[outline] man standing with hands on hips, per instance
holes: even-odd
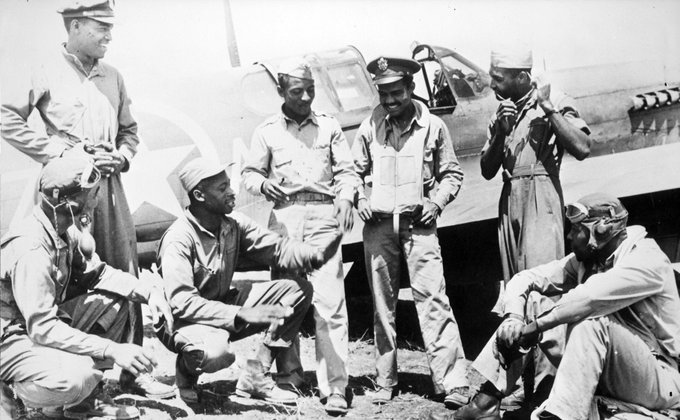
[[[290,60],[280,65],[278,73],[278,91],[284,102],[280,112],[265,121],[254,132],[251,145],[251,159],[243,170],[243,180],[246,188],[253,194],[261,194],[275,203],[268,228],[280,234],[312,245],[326,243],[336,232],[339,224],[342,231],[349,232],[353,225],[352,200],[359,181],[354,169],[349,146],[337,120],[333,116],[310,109],[315,93],[314,79],[309,64],[303,60]],[[293,278],[302,282],[310,281],[314,288],[313,300],[316,337],[317,378],[321,398],[326,399],[325,408],[328,413],[341,414],[347,412],[346,391],[348,380],[348,319],[345,299],[344,280],[341,252],[339,248],[337,253],[319,269],[308,274],[273,271],[272,278]],[[289,368],[278,379],[279,384],[299,387],[303,382],[301,365],[298,357],[294,360],[280,361]]]
[[[446,291],[441,253],[436,231],[436,220],[446,205],[456,197],[464,177],[455,154],[449,131],[441,119],[430,114],[427,107],[412,99],[414,87],[413,76],[421,67],[415,60],[380,57],[366,66],[379,90],[380,104],[360,126],[352,148],[356,169],[363,181],[358,190],[358,212],[365,224],[363,233],[366,267],[374,302],[374,327],[376,348],[377,392],[369,393],[374,403],[388,402],[394,395],[398,381],[395,314],[400,282],[402,259],[405,259],[436,394],[446,394],[445,402],[465,402],[464,395],[459,395],[466,383],[462,360],[465,356],[457,324],[452,312]],[[372,180],[372,191],[369,198],[364,190],[370,176]]]

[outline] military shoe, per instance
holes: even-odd
[[[348,410],[348,404],[346,400],[345,396],[339,393],[332,393],[327,399],[324,407],[326,412],[330,415],[339,415],[346,414]]]
[[[141,374],[136,377],[126,371],[122,371],[120,376],[119,385],[123,392],[132,393],[144,396],[151,399],[167,399],[175,397],[177,389],[174,385],[167,385],[159,381],[149,373]]]
[[[445,396],[444,401],[445,406],[450,409],[456,409],[462,407],[470,402],[470,391],[469,387],[456,387],[449,393]]]
[[[268,402],[283,404],[296,404],[298,395],[293,392],[282,389],[278,387],[269,373],[264,371],[262,364],[256,360],[248,360],[245,368],[242,372],[237,382],[235,394],[241,397],[262,399]]]
[[[500,399],[480,391],[468,404],[460,408],[454,412],[454,420],[500,420]]]
[[[372,403],[377,404],[384,404],[389,402],[393,399],[394,395],[394,389],[390,387],[391,388],[381,387],[379,387],[375,390],[366,390],[365,395],[370,398]]]
[[[123,405],[115,403],[105,391],[101,382],[88,397],[80,403],[75,406],[64,409],[63,414],[66,419],[87,419],[92,418],[114,420],[139,419],[140,413],[136,407]]]

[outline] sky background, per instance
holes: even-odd
[[[349,44],[356,46],[368,61],[379,55],[410,56],[410,44],[415,40],[454,49],[486,69],[490,48],[506,39],[518,40],[533,47],[536,66],[552,70],[606,63],[646,60],[663,60],[672,69],[680,69],[680,25],[680,0],[525,0],[521,1],[477,0],[231,0],[231,9],[241,64],[248,64],[258,60],[338,47]],[[225,0],[116,0],[118,20],[113,32],[114,39],[105,58],[124,73],[130,93],[141,92],[147,85],[191,77],[229,67],[225,11]],[[7,74],[21,62],[32,60],[65,40],[66,35],[60,17],[55,11],[60,0],[0,0],[0,72]],[[0,83],[8,83],[6,76]]]

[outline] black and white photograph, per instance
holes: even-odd
[[[597,420],[680,420],[680,0],[0,0],[0,419],[254,419]]]

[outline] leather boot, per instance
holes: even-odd
[[[472,400],[470,403],[462,407],[454,412],[454,420],[500,420],[500,398],[493,396],[482,391],[480,391]]]

